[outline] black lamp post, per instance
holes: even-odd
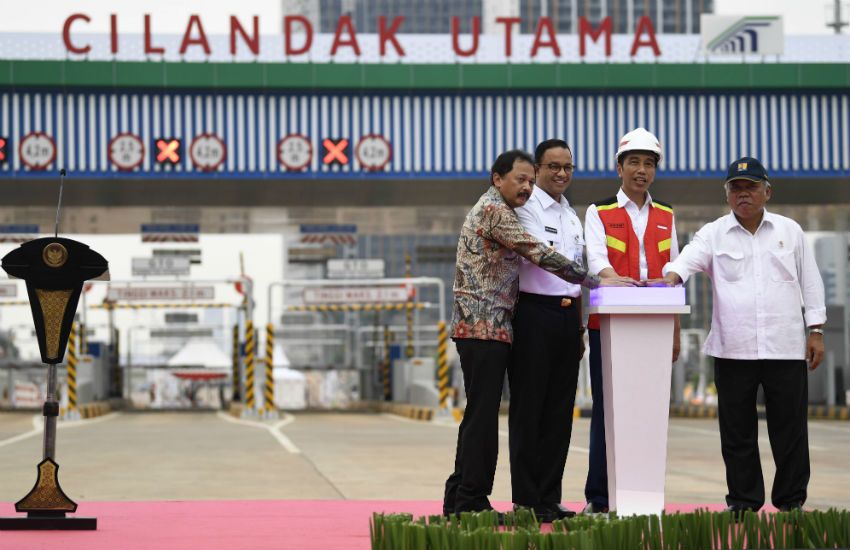
[[[68,518],[65,513],[75,513],[77,506],[62,490],[57,478],[58,466],[55,460],[56,426],[59,409],[57,398],[56,365],[62,361],[84,281],[93,279],[108,280],[108,263],[103,257],[83,243],[65,238],[47,237],[26,242],[2,258],[2,268],[12,277],[25,280],[42,360],[47,366],[47,394],[43,408],[44,422],[43,460],[39,463],[37,480],[32,490],[15,504],[16,512],[26,512],[26,517],[0,518],[0,530],[95,530],[97,522],[96,518]]]

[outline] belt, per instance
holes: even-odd
[[[519,300],[524,301],[529,301],[546,305],[554,306],[558,306],[566,308],[579,307],[581,301],[581,297],[563,296],[552,296],[523,292],[519,292]]]

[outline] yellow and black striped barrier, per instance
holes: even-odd
[[[438,322],[438,337],[437,360],[437,373],[439,397],[439,407],[441,410],[446,409],[449,392],[449,371],[447,358],[448,338],[446,323],[442,320]]]
[[[77,412],[77,366],[78,362],[77,357],[77,331],[78,327],[77,323],[72,323],[71,329],[68,340],[67,357],[67,379],[68,413],[72,414]]]
[[[683,404],[679,405],[675,404],[671,404],[670,409],[670,416],[673,417],[696,418],[713,418],[717,417],[717,406],[695,405]]]
[[[415,350],[413,342],[414,338],[413,315],[413,308],[406,308],[406,356],[408,359],[413,357],[415,353]]]
[[[84,355],[88,354],[88,348],[87,341],[88,343],[87,334],[87,328],[85,324],[81,323],[78,326],[78,332],[79,336],[78,343],[79,355]]]
[[[245,404],[249,411],[253,411],[256,409],[255,404],[254,373],[255,349],[255,332],[252,320],[246,320],[245,350]]]
[[[434,409],[429,407],[424,407],[406,404],[388,403],[378,403],[377,407],[379,411],[396,415],[414,420],[427,421],[431,421],[435,415]]]
[[[850,406],[809,405],[808,410],[808,417],[811,419],[846,420],[850,420]]]
[[[200,309],[223,308],[235,308],[242,307],[238,304],[224,303],[137,303],[116,303],[108,302],[89,306],[91,309],[103,309],[107,310],[126,309],[136,310],[149,309]]]
[[[408,307],[405,311],[406,319],[406,341],[405,354],[408,359],[412,358],[415,353],[414,342],[414,332],[413,313],[414,309],[412,307]],[[405,277],[409,278],[412,276],[411,267],[411,258],[409,254],[405,258],[405,264],[406,268]],[[408,304],[412,304],[413,300],[410,294],[410,288],[408,288],[409,293]]]
[[[239,402],[241,398],[240,395],[240,385],[241,381],[240,370],[240,348],[239,327],[238,323],[233,326],[232,339],[232,402]]]
[[[273,362],[274,338],[274,326],[269,322],[266,327],[266,342],[264,363],[265,363],[264,403],[264,410],[267,415],[273,414],[275,410],[274,395]]]
[[[384,330],[384,359],[382,367],[383,397],[385,401],[389,401],[392,399],[391,376],[391,360],[390,347],[392,339],[392,334],[388,326],[385,325]]]
[[[398,303],[379,303],[357,304],[328,304],[306,305],[295,305],[287,306],[287,311],[333,312],[381,311],[399,311],[417,309],[423,309],[428,306],[426,303],[400,302]]]

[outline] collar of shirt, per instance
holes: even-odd
[[[727,233],[734,229],[739,228],[748,233],[750,232],[742,226],[732,210],[725,219],[726,224],[725,231]],[[766,223],[772,226],[776,226],[773,218],[773,214],[769,213],[766,208],[763,211],[762,219],[756,231],[757,234],[762,226]]]
[[[507,205],[506,201],[505,201],[500,192],[495,186],[496,185],[491,184],[486,193],[491,201],[495,202],[499,202],[503,203]]]
[[[617,195],[618,206],[628,208],[628,205],[631,204],[635,211],[641,212],[648,208],[652,201],[651,194],[647,191],[647,199],[644,204],[643,208],[638,208],[636,203],[629,198],[621,187],[618,192]]]
[[[555,201],[548,193],[537,186],[534,186],[532,193],[531,200],[537,201],[541,208],[545,210],[554,205],[566,209],[571,209],[569,203],[565,197],[561,196],[559,201]]]

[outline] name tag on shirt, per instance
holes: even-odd
[[[556,234],[558,233],[557,229],[552,227],[546,226],[544,226],[544,228],[547,233],[551,233]]]

